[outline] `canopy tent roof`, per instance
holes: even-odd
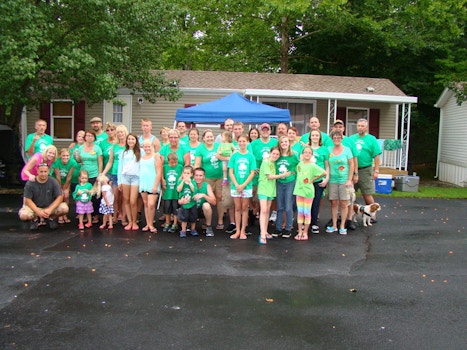
[[[186,108],[181,108],[176,111],[176,121],[181,121],[199,123],[222,123],[228,118],[245,123],[253,123],[258,124],[264,122],[290,122],[290,112],[286,109],[282,109],[267,105],[251,101],[236,93],[232,94],[217,100]]]

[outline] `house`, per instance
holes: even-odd
[[[69,101],[59,100],[44,104],[40,110],[29,114],[24,124],[23,135],[33,131],[34,121],[39,117],[49,121],[49,132],[59,145],[68,145],[72,140],[76,130],[89,127],[89,120],[97,115],[105,120],[127,125],[131,131],[137,134],[141,132],[140,119],[145,118],[152,119],[154,134],[163,126],[173,126],[176,109],[187,107],[221,98],[233,92],[237,92],[254,101],[290,110],[293,125],[299,130],[300,134],[307,132],[309,118],[316,115],[320,120],[322,130],[329,131],[335,119],[342,119],[346,124],[346,134],[350,135],[356,132],[356,121],[361,117],[369,119],[369,132],[381,140],[395,140],[399,142],[391,142],[392,147],[384,152],[382,165],[392,169],[407,170],[410,127],[411,106],[418,98],[407,96],[388,79],[315,75],[235,72],[193,71],[165,71],[166,78],[177,84],[183,95],[177,102],[171,102],[162,100],[154,104],[149,103],[140,95],[131,95],[127,89],[120,89],[117,99],[87,108],[83,101],[75,106]]]
[[[467,138],[464,137],[467,132],[467,105],[464,101],[460,106],[457,102],[455,94],[452,90],[446,88],[442,93],[435,105],[440,111],[438,150],[436,172],[437,178],[441,181],[451,183],[463,187],[467,187]]]

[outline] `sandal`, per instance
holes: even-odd
[[[78,224],[78,229],[80,230],[84,230],[84,225],[80,224],[79,226]]]
[[[58,220],[58,224],[64,224],[65,222],[63,218],[59,218]]]
[[[86,228],[90,228],[94,225],[90,222],[89,222],[84,225]]]
[[[142,228],[142,231],[145,232],[149,231],[150,228],[147,226],[146,226]]]
[[[265,245],[267,244],[267,240],[266,238],[262,238],[260,234],[258,237],[258,243],[261,245]]]
[[[219,230],[224,230],[224,224],[217,224],[216,228],[214,229]]]
[[[72,221],[66,217],[64,219],[64,223],[69,223]]]
[[[153,227],[150,227],[149,230],[151,233],[157,233],[157,228]]]

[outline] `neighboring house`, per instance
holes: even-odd
[[[233,92],[237,92],[249,99],[259,102],[290,110],[293,125],[298,128],[300,134],[308,132],[308,121],[311,116],[317,116],[320,120],[322,130],[328,132],[335,119],[342,119],[346,124],[346,134],[350,135],[356,132],[356,121],[362,117],[369,119],[369,132],[381,140],[399,140],[383,153],[383,166],[401,170],[407,170],[410,127],[411,106],[418,98],[407,96],[388,79],[295,74],[197,71],[165,71],[166,79],[175,81],[184,95],[176,102],[161,100],[154,104],[149,103],[140,95],[131,95],[127,89],[121,89],[115,103],[107,101],[89,108],[83,102],[74,106],[71,102],[62,100],[43,105],[40,111],[29,113],[23,128],[23,135],[34,131],[34,121],[39,117],[49,121],[48,133],[52,135],[58,145],[68,145],[72,140],[76,130],[84,127],[88,128],[90,119],[95,116],[103,117],[104,122],[109,121],[126,124],[132,132],[139,134],[141,130],[140,122],[141,118],[150,118],[153,123],[153,131],[156,135],[163,126],[173,127],[175,110],[221,98]]]
[[[442,93],[435,105],[440,111],[438,150],[436,174],[440,181],[451,183],[463,187],[467,187],[467,139],[465,136],[467,132],[467,102],[460,105],[457,104],[455,93],[447,87]]]

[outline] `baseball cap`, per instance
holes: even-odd
[[[336,119],[333,125],[340,124],[344,125],[344,122],[342,120],[338,119]]]
[[[93,117],[90,121],[90,123],[97,122],[101,122],[102,124],[102,119],[99,117]]]
[[[262,125],[261,123],[260,130],[261,130],[265,128],[268,128],[266,129],[271,130],[271,128],[269,124],[267,123],[263,123]]]

